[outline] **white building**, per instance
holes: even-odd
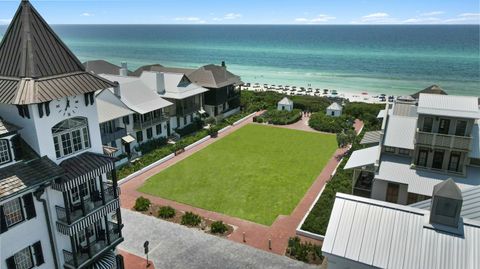
[[[451,177],[462,190],[480,185],[480,150],[478,121],[480,114],[477,97],[443,95],[419,93],[419,101],[397,101],[393,104],[387,105],[385,110],[378,116],[383,117],[382,130],[365,134],[365,143],[373,146],[353,152],[344,169],[354,169],[353,186],[353,193],[357,195],[400,204],[410,204],[430,198],[434,186]]]
[[[293,109],[293,101],[286,97],[283,97],[277,104],[277,110],[282,111],[292,111]]]
[[[407,269],[420,268],[456,268],[469,269],[480,268],[480,256],[478,255],[480,247],[480,213],[478,205],[480,198],[480,191],[469,191],[468,196],[463,195],[452,179],[439,183],[434,187],[431,201],[415,206],[406,206],[345,194],[337,193],[322,248],[322,252],[328,262],[328,269],[345,268],[403,268]]]
[[[328,116],[337,117],[341,116],[343,108],[341,105],[335,102],[334,102],[329,106],[327,107],[326,111],[326,115]]]
[[[103,155],[97,108],[94,95],[96,91],[112,87],[113,83],[85,71],[84,67],[48,25],[28,1],[22,1],[0,44],[0,116],[2,120],[0,127],[0,246],[0,268],[122,268],[121,263],[117,266],[116,247],[123,241],[117,182],[112,158]],[[107,174],[111,174],[111,180],[107,180]],[[109,265],[104,267],[99,264]]]

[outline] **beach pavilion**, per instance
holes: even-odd
[[[288,111],[292,111],[293,109],[293,101],[286,97],[285,97],[279,101],[277,105],[277,110],[281,111],[285,110]]]

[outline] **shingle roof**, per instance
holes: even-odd
[[[429,211],[411,207],[384,202],[356,196],[337,193],[324,241],[322,247],[322,252],[363,264],[362,268],[368,266],[379,268],[403,268],[407,269],[422,268],[460,268],[471,269],[480,268],[480,257],[478,253],[480,246],[480,226],[472,221],[464,220],[463,227],[463,236],[441,232],[432,226],[428,225],[428,219]]]
[[[44,102],[67,96],[71,96],[107,88],[113,85],[108,81],[86,72],[82,64],[54,32],[28,1],[22,1],[0,44],[0,103],[17,104],[27,104]]]
[[[462,192],[463,201],[461,213],[461,216],[468,219],[480,221],[480,186],[464,189]],[[419,208],[427,210],[430,210],[431,204],[431,199],[426,200],[410,205],[413,207]]]
[[[120,71],[121,67],[107,61],[103,60],[91,60],[93,61],[89,61],[82,63],[85,68],[87,72],[91,72],[95,74],[107,74],[118,75]],[[127,74],[130,75],[133,73],[129,70],[127,70]]]
[[[411,95],[413,98],[418,99],[419,99],[420,94],[423,93],[432,94],[447,95],[447,93],[437,85],[432,85],[416,93]]]
[[[414,149],[414,141],[417,125],[417,118],[400,116],[391,115],[388,119],[388,124],[385,133],[384,145],[387,146],[408,149]]]
[[[191,81],[198,84],[203,87],[210,88],[221,88],[230,85],[238,85],[243,83],[240,78],[227,70],[226,67],[211,64],[202,67],[187,75]]]
[[[471,118],[476,119],[480,118],[480,113],[478,103],[478,97],[468,96],[436,95],[438,94],[425,94],[421,93],[420,96],[417,110],[419,114],[425,114],[441,116],[459,117],[466,118]]]
[[[0,200],[5,199],[11,195],[14,195],[46,182],[60,177],[64,174],[64,170],[62,169],[47,157],[43,157],[26,162],[19,162],[11,165],[4,168],[0,169]]]

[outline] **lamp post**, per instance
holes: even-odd
[[[148,257],[149,247],[149,241],[147,241],[149,240],[145,241],[143,245],[144,247],[144,251],[146,255],[147,262],[146,267],[148,268],[150,265]]]

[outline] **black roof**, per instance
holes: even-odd
[[[108,81],[93,74],[87,73],[83,65],[57,35],[28,1],[22,1],[0,44],[0,102],[11,104],[25,104],[45,102],[51,100],[112,87],[113,83]],[[42,80],[47,80],[51,83],[62,84],[61,88],[48,86],[46,91],[41,89]],[[92,79],[96,82],[91,84]],[[90,83],[87,87],[83,86]]]
[[[97,169],[101,169],[103,167],[111,165],[115,162],[116,158],[100,154],[90,152],[86,152],[81,154],[74,157],[68,159],[60,163],[60,165],[66,172],[64,178],[68,181],[87,174]]]

